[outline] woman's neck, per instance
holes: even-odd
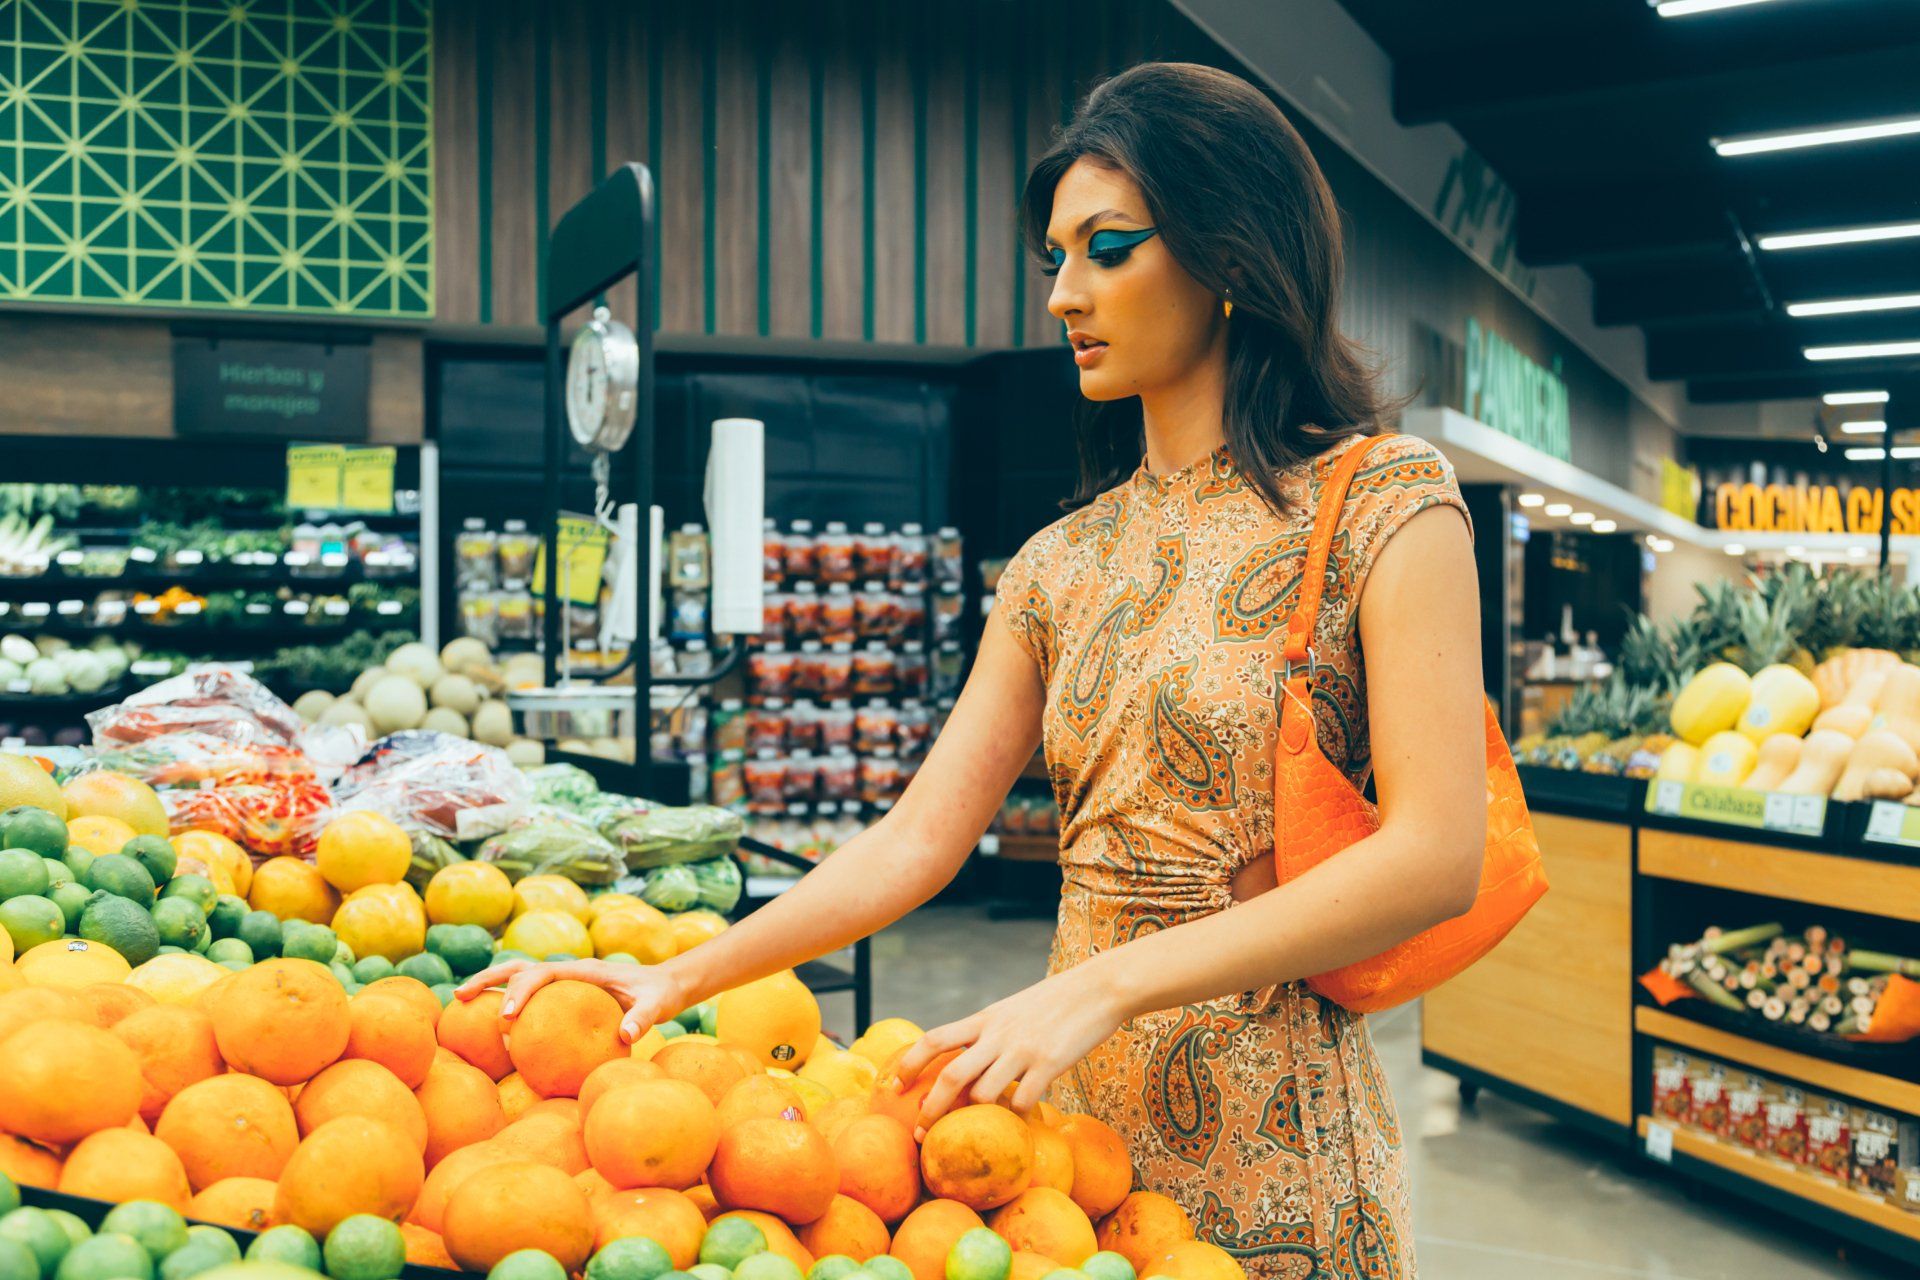
[[[1224,358],[1202,361],[1182,380],[1141,394],[1146,468],[1155,475],[1169,475],[1209,455],[1224,442]]]

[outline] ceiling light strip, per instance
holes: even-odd
[[[1790,303],[1786,307],[1787,314],[1794,317],[1822,316],[1920,308],[1920,294],[1908,294],[1850,298]]]
[[[1920,339],[1886,342],[1807,347],[1803,348],[1803,355],[1807,360],[1816,361],[1885,358],[1920,355]]]
[[[1920,134],[1920,116],[1795,131],[1784,133],[1710,140],[1712,147],[1721,157],[1734,157]]]
[[[1886,240],[1920,237],[1920,222],[1885,224],[1763,235],[1757,238],[1756,244],[1762,251],[1773,251],[1874,242]]]
[[[1829,406],[1839,406],[1888,403],[1891,394],[1884,390],[1858,391],[1828,393],[1822,396],[1822,402]]]

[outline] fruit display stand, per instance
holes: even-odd
[[[851,966],[844,968],[826,959],[805,962],[796,969],[797,976],[817,996],[850,991],[854,1006],[854,1026],[864,1028],[870,1024],[872,1011],[871,939],[861,938],[850,948]],[[795,878],[754,875],[746,866],[744,855],[751,855],[803,875],[815,865],[803,857],[748,836],[739,841],[739,855],[743,864],[744,892],[731,915],[736,921],[765,904],[796,882]]]

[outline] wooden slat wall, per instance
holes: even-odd
[[[1083,12],[1000,0],[973,0],[925,9],[870,0],[716,0],[611,6],[587,0],[435,0],[435,51],[438,321],[524,326],[537,323],[541,235],[601,174],[627,159],[649,164],[659,187],[661,331],[1001,347],[1054,344],[1060,326],[1046,313],[1047,283],[1018,252],[1013,210],[1026,170],[1096,80],[1148,57],[1209,57],[1204,39],[1161,0],[1105,0]],[[636,312],[630,284],[609,299],[619,315]]]

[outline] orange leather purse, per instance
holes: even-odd
[[[1460,972],[1495,947],[1548,888],[1519,778],[1490,703],[1484,709],[1488,823],[1483,870],[1475,903],[1468,912],[1426,930],[1369,959],[1308,978],[1311,990],[1355,1012],[1375,1012],[1412,1000]],[[1324,755],[1320,747],[1311,710],[1311,684],[1316,668],[1312,642],[1333,541],[1351,481],[1380,436],[1350,446],[1325,485],[1309,543],[1300,594],[1284,640],[1274,797],[1276,881],[1287,882],[1379,829],[1378,811]]]

